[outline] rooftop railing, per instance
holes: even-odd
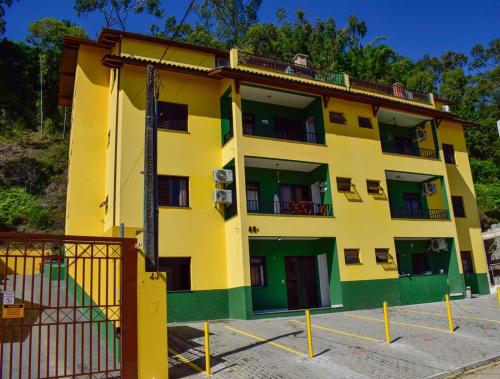
[[[344,73],[314,67],[310,67],[292,63],[284,62],[266,58],[260,57],[238,50],[237,54],[238,58],[238,64],[263,68],[273,71],[299,77],[311,79],[342,86],[346,86]],[[400,83],[395,83],[391,85],[379,83],[354,77],[349,77],[349,87],[365,91],[407,100],[425,104],[432,105],[432,99],[430,94],[414,90],[407,89]]]
[[[366,80],[360,79],[353,77],[349,78],[350,87],[353,88],[362,90],[381,94],[408,100],[419,102],[425,104],[431,104],[431,100],[429,94],[417,91],[406,89],[403,85],[399,83],[395,83],[391,85],[384,84]]]
[[[345,86],[344,74],[323,69],[305,66],[259,57],[240,51],[238,51],[238,63],[244,65],[260,67],[282,73],[296,76],[325,82]]]

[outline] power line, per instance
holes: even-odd
[[[181,26],[182,26],[191,10],[195,2],[195,0],[192,0],[187,9],[180,23],[178,24],[173,36],[171,37],[173,38],[170,39],[175,40],[177,36],[180,31]],[[159,62],[160,64],[162,60],[165,56],[170,46],[171,45],[168,45],[162,55],[159,60]]]

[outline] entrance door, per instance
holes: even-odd
[[[321,254],[317,256],[318,269],[319,277],[320,289],[321,307],[329,307],[331,304],[329,287],[328,268],[327,254]]]
[[[290,256],[285,258],[287,291],[288,305],[288,309],[305,309],[318,307],[318,301],[316,287],[317,287],[316,268],[313,256]]]

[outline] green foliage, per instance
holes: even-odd
[[[51,222],[48,216],[47,209],[42,208],[37,202],[35,197],[26,192],[25,188],[15,187],[8,188],[0,188],[0,231],[16,230],[37,231],[43,231],[51,227]]]
[[[109,28],[117,26],[123,30],[126,30],[126,23],[127,19],[130,14],[140,14],[144,13],[152,15],[158,18],[162,17],[163,13],[160,0],[76,0],[74,6],[78,16],[84,16],[96,12],[102,13],[105,20],[105,27]]]
[[[197,10],[199,16],[205,29],[222,43],[227,49],[238,45],[241,38],[245,34],[249,27],[256,23],[258,18],[257,13],[263,0],[204,0]]]

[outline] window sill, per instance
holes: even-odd
[[[364,264],[360,262],[361,263],[345,263],[345,266],[361,266]]]
[[[163,128],[158,128],[157,130],[160,132],[168,132],[180,134],[192,134],[188,131],[178,130]]]
[[[160,204],[159,209],[179,209],[190,210],[193,209],[189,206],[186,207],[182,206],[173,206],[161,205]]]

